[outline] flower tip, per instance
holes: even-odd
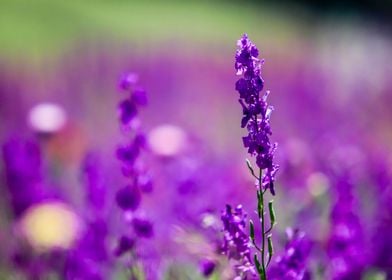
[[[137,74],[132,72],[125,72],[121,77],[119,83],[119,88],[121,91],[125,91],[129,90],[132,86],[136,84],[139,78]]]

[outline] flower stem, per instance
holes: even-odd
[[[261,262],[263,274],[262,275],[262,280],[267,280],[266,266],[265,263],[265,241],[266,237],[265,228],[265,223],[264,214],[265,216],[264,207],[264,193],[262,189],[262,170],[263,169],[259,168],[259,175],[258,179],[259,191],[259,197],[258,202],[261,206],[261,210],[259,213],[259,219],[261,223],[262,238],[261,251]]]

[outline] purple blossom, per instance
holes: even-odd
[[[134,104],[141,106],[146,106],[148,101],[147,98],[146,92],[143,88],[139,87],[135,89],[132,94],[131,99]]]
[[[153,235],[153,225],[149,220],[142,218],[135,218],[132,220],[132,224],[135,232],[138,237],[147,238],[151,238]]]
[[[139,207],[141,200],[141,194],[137,186],[133,185],[128,185],[120,189],[116,194],[116,200],[117,204],[121,209],[126,210],[130,210],[134,211],[135,210]]]
[[[128,73],[124,73],[121,78],[119,84],[119,89],[122,91],[129,91],[137,83],[138,79],[138,75],[134,73],[132,73],[126,72]]]
[[[123,76],[119,84],[119,88],[123,91],[129,93],[129,97],[125,100],[121,101],[118,107],[119,109],[120,120],[123,125],[128,125],[137,117],[138,111],[138,107],[147,105],[147,101],[146,91],[141,87],[137,85],[138,78],[136,74],[132,73],[127,73],[123,75]]]
[[[133,249],[133,248],[135,244],[135,240],[133,238],[123,235],[125,236],[121,236],[118,242],[118,244],[115,250],[115,256],[121,256],[125,253]]]
[[[117,157],[124,165],[128,167],[132,167],[134,164],[140,153],[140,148],[135,141],[131,143],[131,144],[123,146],[118,147],[116,153]]]
[[[64,270],[59,273],[65,279],[84,279],[99,280],[108,278],[106,269],[108,264],[109,257],[106,243],[108,235],[108,230],[106,221],[97,218],[95,221],[87,223],[85,230],[75,246],[69,250],[64,252],[65,254],[65,263]]]
[[[264,86],[264,82],[261,76],[261,66],[263,62],[258,58],[259,52],[256,46],[249,40],[245,33],[242,38],[238,41],[238,49],[235,56],[235,67],[238,75],[243,75],[236,83],[235,87],[240,95],[239,101],[243,110],[243,117],[241,123],[241,127],[246,127],[248,131],[248,135],[243,138],[244,147],[248,149],[248,153],[252,156],[256,156],[256,164],[261,170],[265,170],[262,181],[263,189],[269,189],[273,195],[275,194],[274,185],[275,175],[279,168],[279,165],[273,163],[274,153],[278,144],[271,144],[269,137],[272,133],[270,125],[270,117],[274,107],[267,104],[267,98],[270,91],[266,91],[262,97],[261,92]]]
[[[120,119],[122,124],[126,125],[130,123],[137,115],[137,109],[136,104],[129,99],[126,99],[121,102],[118,107],[119,109]]]
[[[222,248],[222,252],[230,258],[235,260],[239,263],[236,266],[236,270],[239,270],[239,274],[243,273],[247,273],[248,269],[252,274],[254,271],[253,265],[251,263],[250,239],[246,230],[246,220],[247,214],[243,210],[242,206],[240,205],[233,209],[230,205],[226,205],[226,210],[222,212],[221,219],[223,223],[224,241]]]
[[[304,233],[298,230],[287,229],[286,232],[288,240],[285,246],[285,249],[282,255],[277,257],[275,263],[270,267],[269,272],[269,277],[273,280],[310,280],[311,278],[309,271],[307,269],[307,263],[312,244],[306,237]]]
[[[330,258],[330,277],[335,280],[348,279],[360,279],[364,270],[364,266],[368,258],[367,253],[364,249],[365,246],[364,241],[363,230],[359,218],[354,211],[354,199],[352,191],[353,186],[349,175],[344,174],[337,177],[336,188],[338,193],[336,202],[332,208],[331,219],[331,229],[327,247],[327,252]]]
[[[35,203],[39,202],[51,196],[43,183],[42,172],[41,153],[38,144],[32,141],[28,141],[19,139],[11,139],[3,145],[3,156],[6,180],[6,184],[10,198],[12,208],[15,216],[18,217],[29,207]]]

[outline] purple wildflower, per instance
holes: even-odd
[[[145,136],[134,128],[131,130],[134,134],[130,142],[117,148],[116,155],[122,164],[123,175],[127,177],[132,177],[133,183],[117,191],[116,198],[117,204],[124,210],[136,210],[140,203],[141,199],[140,189],[147,192],[152,190],[152,182],[149,176],[141,172],[140,168],[138,163],[141,151],[146,147],[146,141]],[[127,126],[137,114],[137,107],[141,105],[146,105],[147,100],[145,91],[140,87],[136,85],[137,79],[135,74],[130,73],[124,75],[123,79],[120,83],[120,87],[121,89],[130,93],[130,97],[120,102],[120,123]]]
[[[139,106],[145,106],[147,103],[146,91],[136,84],[137,78],[135,74],[125,74],[119,88],[131,95],[121,102],[119,106],[120,110],[120,124],[126,127],[124,131],[130,133],[131,137],[127,144],[119,147],[115,153],[122,165],[122,171],[125,178],[131,181],[124,187],[117,191],[115,198],[118,206],[124,211],[136,211],[140,205],[142,197],[141,192],[150,192],[153,186],[151,177],[144,168],[141,155],[142,151],[146,149],[146,139],[144,134],[140,132],[139,126],[134,125],[130,125],[137,116]],[[113,254],[118,257],[129,252],[136,252],[135,244],[139,238],[151,238],[153,235],[153,223],[146,219],[134,217],[131,222],[133,229],[132,238],[127,234],[120,237],[116,248]],[[138,264],[139,255],[131,253],[130,256],[131,260],[130,267],[131,274],[129,279],[137,279],[133,266]],[[148,270],[144,269],[143,273],[149,274]]]
[[[146,91],[141,87],[137,85],[138,78],[136,74],[132,73],[128,73],[124,75],[119,84],[119,87],[121,90],[130,94],[128,98],[120,102],[119,107],[120,120],[123,125],[128,125],[137,117],[138,111],[138,107],[147,105],[147,100]]]
[[[349,175],[341,175],[338,179],[336,188],[338,192],[337,200],[332,210],[331,217],[331,230],[327,246],[327,252],[330,258],[330,274],[331,279],[339,280],[342,279],[357,279],[361,278],[367,258],[367,253],[364,249],[364,239],[362,227],[359,219],[353,210],[355,205],[352,190],[352,184]]]
[[[247,214],[243,210],[242,206],[240,205],[233,209],[230,205],[226,205],[226,210],[222,212],[221,219],[223,223],[224,229],[224,242],[222,248],[223,253],[231,259],[237,260],[238,264],[235,270],[239,270],[239,274],[246,272],[243,268],[247,268],[251,267],[253,272],[253,265],[251,264],[250,247],[250,242],[248,234],[246,230],[246,220]]]
[[[270,267],[269,272],[269,277],[273,280],[307,280],[311,279],[310,274],[307,270],[307,261],[312,245],[303,232],[297,230],[287,229],[286,232],[288,240],[285,247],[284,253],[276,258],[276,262]]]
[[[259,52],[256,46],[249,40],[245,33],[242,38],[238,42],[238,48],[235,58],[235,67],[238,75],[243,75],[236,83],[235,89],[241,94],[239,101],[243,109],[243,117],[241,123],[241,127],[246,127],[248,131],[248,135],[243,138],[243,144],[248,149],[248,153],[252,156],[256,156],[256,164],[261,170],[265,170],[262,181],[263,188],[270,190],[273,195],[275,194],[274,185],[275,175],[279,168],[279,165],[273,163],[273,157],[277,144],[271,144],[269,137],[272,133],[270,125],[270,116],[274,108],[266,103],[269,91],[266,91],[263,96],[260,95],[264,86],[264,82],[261,76],[261,66],[263,61],[258,58]]]
[[[15,216],[18,217],[30,206],[43,200],[50,197],[49,193],[44,186],[42,181],[41,158],[41,154],[39,146],[35,142],[22,140],[13,139],[3,145],[3,155],[6,180],[12,208]]]

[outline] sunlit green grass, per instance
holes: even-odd
[[[119,45],[129,43],[142,48],[146,44],[152,45],[166,42],[174,44],[179,41],[183,44],[209,46],[215,42],[232,44],[233,40],[244,32],[248,32],[254,38],[260,38],[270,43],[283,44],[295,36],[298,31],[298,22],[287,16],[289,14],[269,7],[259,6],[226,4],[222,2],[215,2],[211,4],[204,2],[173,2],[161,1],[157,2],[141,1],[61,1],[39,0],[34,1],[10,0],[0,2],[0,57],[56,54],[73,45],[75,41],[104,42],[112,42]]]

